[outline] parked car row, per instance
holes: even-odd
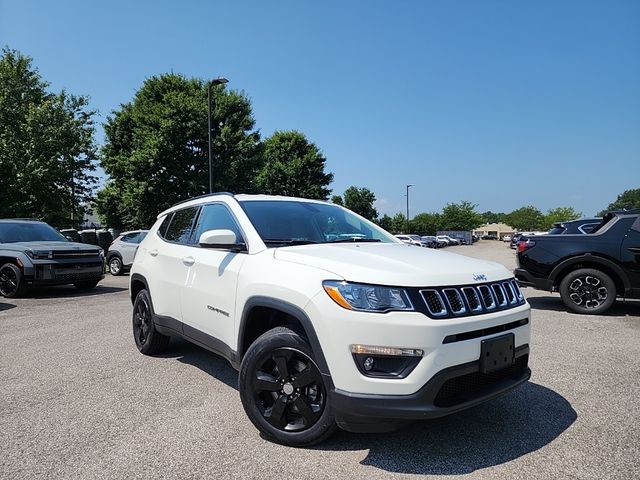
[[[459,240],[450,237],[446,235],[430,236],[422,236],[411,234],[402,234],[394,236],[398,239],[407,244],[430,248],[440,248],[462,244]]]

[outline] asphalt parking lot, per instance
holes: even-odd
[[[107,277],[94,292],[80,294],[72,286],[39,290],[19,300],[0,299],[0,479],[71,478],[383,478],[409,475],[439,477],[465,474],[467,478],[578,478],[583,479],[640,478],[640,302],[618,303],[608,315],[591,317],[567,313],[557,294],[524,289],[533,309],[531,357],[532,379],[526,386],[494,401],[453,416],[429,422],[418,422],[393,434],[368,435],[340,432],[326,443],[311,449],[292,449],[263,440],[244,414],[236,387],[237,374],[223,359],[182,341],[173,341],[168,352],[157,358],[143,357],[134,346],[130,323],[131,308],[127,291],[128,277]],[[484,241],[472,247],[450,247],[462,254],[500,261],[511,269],[515,266],[514,252],[498,241]]]

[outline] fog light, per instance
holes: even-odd
[[[381,346],[376,346],[356,344],[350,346],[352,354],[365,354],[374,355],[397,356],[414,356],[421,357],[424,353],[422,349],[404,348]]]
[[[373,367],[374,363],[374,359],[372,357],[368,357],[364,360],[363,365],[363,366],[366,371],[370,371]]]

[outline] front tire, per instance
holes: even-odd
[[[601,314],[608,310],[615,303],[616,293],[616,287],[614,281],[605,273],[596,269],[585,268],[572,271],[563,278],[560,284],[559,289],[562,300],[569,309],[577,313],[584,314]]]
[[[239,378],[239,387],[241,400],[246,413],[256,428],[269,439],[288,446],[303,447],[318,443],[328,438],[337,428],[327,389],[314,357],[312,350],[307,341],[297,333],[287,327],[278,327],[265,333],[252,344],[242,361]]]
[[[137,295],[134,302],[132,319],[134,340],[139,351],[145,355],[153,355],[161,352],[166,349],[171,338],[156,331],[154,320],[154,315],[149,295],[147,290],[143,289]]]
[[[0,294],[6,298],[16,298],[21,296],[25,290],[24,278],[21,269],[12,263],[7,263],[0,266]]]

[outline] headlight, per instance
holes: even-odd
[[[336,281],[324,281],[323,286],[328,295],[339,305],[347,309],[351,310],[375,312],[402,311],[412,311],[413,307],[405,290],[400,288],[359,284]]]

